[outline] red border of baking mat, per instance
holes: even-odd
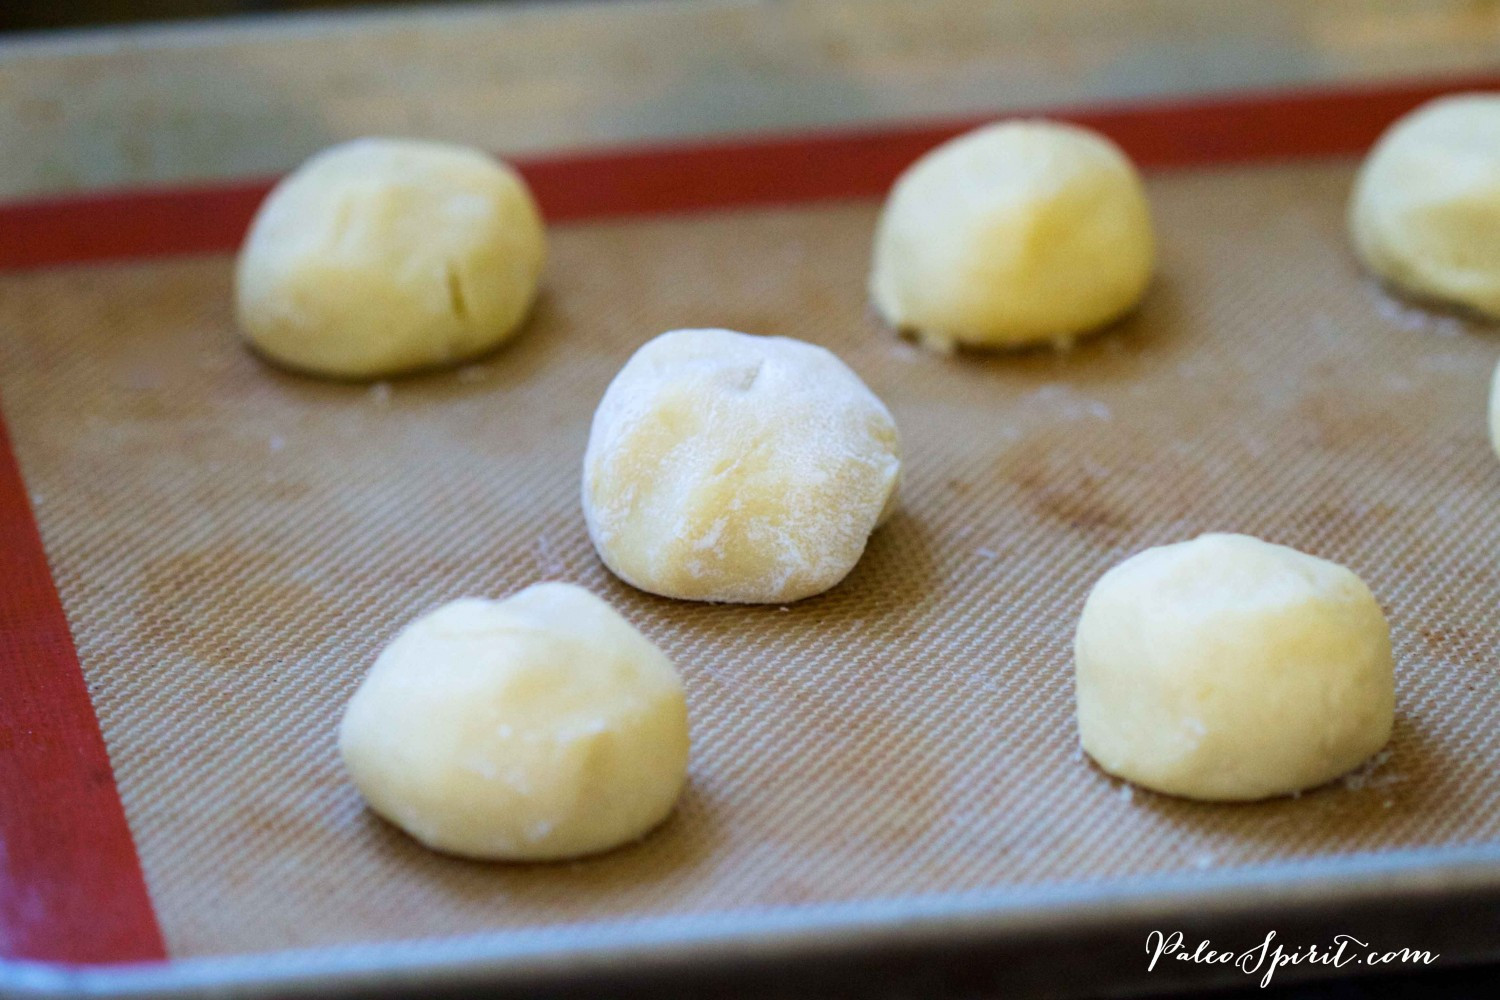
[[[628,149],[529,159],[519,165],[551,222],[879,196],[911,160],[936,144],[989,118],[921,125]],[[1360,154],[1394,118],[1432,97],[1458,90],[1500,88],[1500,75],[1436,82],[1249,94],[1114,107],[1046,112],[1105,132],[1145,168]],[[262,179],[197,186],[78,195],[0,204],[0,270],[176,254],[223,252],[236,247],[271,181]]]
[[[162,960],[165,949],[66,622],[14,457],[0,424],[0,921],[0,956],[74,963]],[[956,121],[934,125],[586,153],[528,161],[521,168],[551,222],[878,196],[914,157],[977,121]],[[1500,88],[1500,76],[1442,82],[1244,95],[1056,114],[1112,136],[1143,167],[1168,167],[1361,153],[1392,120],[1423,101],[1454,90]],[[0,270],[234,249],[270,182],[262,180],[207,186],[95,194],[0,205]]]
[[[75,963],[165,959],[164,945],[72,640],[4,425],[0,420],[0,956]]]

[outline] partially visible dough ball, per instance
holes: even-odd
[[[709,329],[666,332],[641,347],[611,382],[595,414],[584,462],[582,500],[589,531],[601,559],[622,579],[644,590],[675,598],[742,603],[785,603],[823,592],[841,581],[861,557],[869,536],[893,506],[900,473],[900,447],[896,426],[888,410],[848,367],[826,349],[795,340]]]
[[[1497,366],[1492,381],[1489,405],[1489,422],[1491,442],[1498,456],[1500,456],[1500,366]]]
[[[236,285],[238,322],[244,335],[264,356],[296,370],[342,378],[380,377],[468,360],[495,347],[516,331],[532,305],[546,252],[542,219],[523,180],[511,168],[476,150],[435,142],[364,138],[322,151],[281,181],[260,207],[239,256]]]
[[[349,704],[340,729],[340,748],[348,773],[370,807],[431,848],[476,858],[525,861],[567,858],[599,852],[641,837],[668,816],[684,783],[690,743],[682,681],[665,656],[603,601],[573,584],[547,583],[529,587],[500,602],[473,598],[455,600],[415,620],[381,653]]]
[[[1156,791],[1206,800],[1256,800],[1323,784],[1365,761],[1388,741],[1393,721],[1393,665],[1387,623],[1372,593],[1355,574],[1334,563],[1243,535],[1209,534],[1190,541],[1145,550],[1108,571],[1089,594],[1077,631],[1075,649],[1078,722],[1083,748],[1106,771]]]
[[[937,147],[910,166],[896,182],[878,223],[870,288],[874,304],[886,321],[942,351],[959,344],[977,347],[1007,347],[1045,341],[1063,342],[1112,322],[1135,307],[1151,281],[1155,239],[1141,179],[1123,152],[1106,138],[1082,127],[1047,121],[1007,121],[977,129]]]
[[[1394,287],[1418,297],[1440,300],[1500,318],[1500,94],[1464,94],[1434,100],[1399,120],[1379,140],[1364,163],[1355,184],[1349,215],[1354,245],[1366,268]]]

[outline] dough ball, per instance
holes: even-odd
[[[1434,100],[1399,120],[1378,141],[1358,174],[1350,207],[1350,224],[1356,251],[1367,268],[1385,282],[1416,297],[1439,300],[1500,318],[1500,94],[1465,94]]]
[[[1500,456],[1500,366],[1497,366],[1492,381],[1489,405],[1489,420],[1491,443],[1498,456]]]
[[[893,187],[878,224],[870,286],[874,304],[886,321],[899,329],[914,332],[929,346],[948,351],[956,344],[978,347],[1007,347],[1045,341],[1065,343],[1077,335],[1105,326],[1134,308],[1146,291],[1153,269],[1154,243],[1149,210],[1140,178],[1123,152],[1105,137],[1078,126],[1035,120],[1004,122],[977,129],[937,147],[908,168]]]
[[[431,848],[477,858],[526,861],[568,858],[603,851],[640,837],[668,816],[684,783],[690,745],[681,679],[665,656],[603,601],[573,584],[547,583],[529,587],[500,602],[465,597],[416,619],[383,651],[349,703],[340,731],[340,749],[349,775],[371,808]]]
[[[860,559],[869,536],[893,506],[900,470],[900,445],[894,421],[883,404],[838,357],[823,348],[788,338],[751,336],[724,330],[682,330],[663,334],[641,347],[610,384],[596,412],[584,461],[582,498],[589,531],[600,557],[614,573],[640,589],[675,598],[742,603],[785,603],[819,593],[840,582]]]
[[[1337,564],[1243,535],[1207,534],[1191,541],[1148,549],[1106,572],[1088,597],[1076,635],[1076,689],[1079,729],[1084,750],[1107,772],[1160,792],[1207,800],[1255,800],[1323,784],[1366,760],[1388,742],[1393,720],[1393,667],[1387,624],[1373,595],[1356,575]]]
[[[441,143],[386,139],[362,139],[324,150],[279,183],[258,210],[239,256],[236,286],[238,322],[246,339],[265,356],[292,369],[341,378],[372,378],[461,362],[497,346],[519,328],[534,299],[546,249],[542,222],[524,181],[511,168],[476,150]]]

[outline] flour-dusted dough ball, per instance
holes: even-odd
[[[1254,800],[1288,793],[1325,783],[1368,759],[1388,741],[1393,721],[1393,667],[1387,623],[1372,593],[1356,575],[1337,564],[1243,535],[1207,534],[1191,541],[1149,549],[1114,567],[1099,580],[1087,600],[1077,631],[1075,648],[1078,721],[1083,748],[1104,770],[1157,791],[1206,800]]]
[[[364,138],[334,147],[313,157],[276,186],[259,209],[239,256],[236,285],[238,322],[245,337],[266,357],[296,370],[342,378],[379,377],[464,361],[499,345],[519,327],[534,300],[545,255],[543,223],[524,181],[511,168],[476,150],[434,142]]]
[[[682,330],[663,334],[641,347],[611,382],[595,415],[584,461],[582,499],[590,534],[603,561],[618,576],[641,589],[675,598],[742,603],[786,603],[825,591],[843,579],[861,557],[869,536],[892,508],[900,473],[900,447],[896,426],[888,410],[846,365],[824,348],[787,338],[751,336],[724,330]]]
[[[1464,94],[1434,100],[1399,120],[1378,141],[1359,172],[1350,207],[1350,224],[1356,251],[1370,271],[1393,286],[1415,296],[1443,301],[1500,318],[1500,94]]]
[[[684,783],[690,743],[682,681],[665,656],[603,601],[573,584],[537,584],[500,601],[469,598],[453,601],[415,620],[381,653],[349,704],[339,734],[345,768],[370,807],[431,848],[476,858],[527,861],[567,858],[599,852],[641,837],[668,816]]]
[[[1065,342],[1119,318],[1137,305],[1151,281],[1155,240],[1141,179],[1123,152],[1105,137],[1083,128],[1046,120],[1006,121],[977,129],[937,147],[908,168],[895,184],[878,223],[870,285],[873,302],[887,323],[918,335],[926,345],[945,351],[957,344],[979,347],[1007,347],[1044,341]]]

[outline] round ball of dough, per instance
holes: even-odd
[[[641,347],[611,382],[595,415],[584,461],[582,498],[589,531],[600,557],[614,573],[640,589],[675,598],[742,603],[786,603],[819,593],[840,582],[860,559],[870,535],[892,508],[900,473],[900,447],[896,427],[888,410],[846,365],[824,348],[787,338],[751,336],[725,330],[682,330],[663,334]]]
[[[1362,166],[1354,187],[1349,216],[1354,245],[1365,266],[1379,278],[1414,296],[1444,301],[1500,318],[1500,94],[1465,94],[1434,100],[1399,120],[1381,137]]]
[[[1138,305],[1153,271],[1154,241],[1148,206],[1140,178],[1123,152],[1106,138],[1084,128],[1047,121],[1009,121],[977,129],[937,147],[908,168],[896,182],[878,223],[870,288],[874,304],[886,321],[942,351],[954,346],[1007,347],[1045,341],[1065,343],[1077,335],[1105,326]]]
[[[469,598],[453,601],[410,623],[380,655],[348,705],[340,731],[340,749],[350,777],[371,808],[431,848],[471,857],[523,861],[569,858],[602,851],[641,837],[669,814],[684,784],[689,748],[688,722],[681,679],[663,654],[599,598],[576,586],[545,582],[500,601]]]
[[[371,378],[461,362],[495,348],[518,328],[534,300],[546,252],[540,215],[523,180],[511,168],[476,150],[441,143],[364,138],[320,152],[280,182],[261,205],[239,255],[236,281],[237,320],[245,337],[263,355],[290,368],[333,377]]]
[[[1105,573],[1087,599],[1075,640],[1078,725],[1084,750],[1108,772],[1157,791],[1206,800],[1253,800],[1284,794],[1325,783],[1364,761],[1387,743],[1393,723],[1393,668],[1387,624],[1373,595],[1356,575],[1337,564],[1243,535],[1209,534],[1190,541],[1145,550]]]

